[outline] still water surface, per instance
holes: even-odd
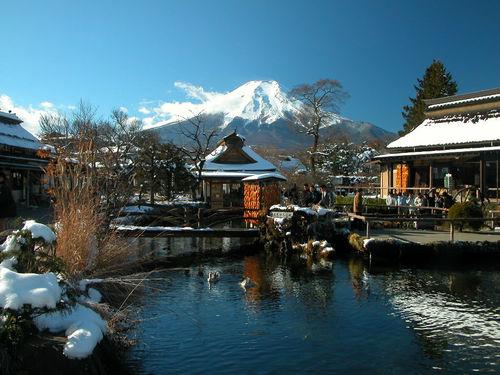
[[[204,265],[204,271],[219,271],[222,279],[210,287],[205,278],[197,275],[197,267],[193,267],[188,274],[183,270],[168,270],[154,275],[141,299],[140,322],[134,334],[139,343],[131,349],[129,362],[139,374],[273,374],[294,373],[404,374],[498,372],[500,357],[500,271],[488,270],[383,269],[371,267],[356,259],[308,264],[305,260],[290,261],[259,255],[237,260],[218,260]],[[244,275],[250,277],[257,285],[245,291],[238,283]]]

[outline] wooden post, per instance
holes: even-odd
[[[366,222],[366,238],[370,238],[370,223],[367,219]]]
[[[199,208],[198,211],[198,215],[197,213],[198,219],[198,228],[202,227],[203,217],[203,208]]]
[[[391,193],[393,186],[393,164],[391,163],[389,163],[388,168],[388,194]]]
[[[485,197],[485,162],[483,158],[481,156],[480,165],[480,186],[479,186],[481,194]]]
[[[432,163],[430,163],[429,168],[429,189],[432,189],[433,187],[433,168]]]
[[[496,169],[496,203],[498,206],[499,194],[499,166],[498,153],[497,151]]]
[[[454,243],[454,230],[455,230],[453,221],[450,221],[450,242]]]
[[[29,207],[30,207],[31,191],[31,181],[30,170],[27,171],[26,186],[26,206]]]

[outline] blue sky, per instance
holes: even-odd
[[[461,93],[500,86],[500,1],[429,1],[355,1],[194,0],[162,1],[59,0],[31,1],[2,1],[0,77],[1,108],[11,103],[22,113],[23,108],[32,113],[49,108],[67,108],[83,99],[97,105],[103,115],[120,105],[128,108],[131,115],[143,116],[138,110],[140,106],[185,99],[185,94],[173,85],[177,81],[188,82],[211,91],[226,92],[252,79],[276,79],[285,88],[326,77],[340,80],[351,96],[340,113],[353,119],[368,121],[394,132],[402,127],[401,108],[414,93],[413,85],[434,58],[441,59],[457,81]]]

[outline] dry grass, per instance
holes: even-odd
[[[58,201],[55,208],[55,215],[58,223],[56,252],[56,256],[62,258],[70,275],[73,275],[87,271],[93,266],[91,260],[97,251],[97,245],[98,238],[97,233],[102,220],[91,199],[87,199],[87,202],[83,202],[75,197],[71,197],[70,200]]]
[[[97,274],[102,275],[120,272],[120,267],[130,263],[132,256],[132,250],[125,240],[109,229],[107,200],[101,196],[102,190],[98,188],[103,179],[98,168],[87,168],[94,163],[89,150],[80,150],[79,154],[82,160],[80,163],[67,162],[68,158],[60,156],[57,160],[50,163],[47,172],[54,182],[51,193],[55,201],[54,213],[57,224],[57,234],[56,255],[64,261],[69,278],[78,278]]]

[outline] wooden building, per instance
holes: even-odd
[[[245,144],[245,139],[235,132],[221,139],[215,150],[206,157],[202,170],[202,181],[203,195],[212,208],[226,208],[233,207],[244,208],[248,211],[266,210],[273,204],[280,203],[280,195],[279,182],[287,180],[277,170],[273,164],[263,158]]]
[[[455,191],[471,187],[478,188],[486,197],[499,199],[500,106],[500,88],[435,99],[425,100],[426,108],[426,120],[412,131],[389,144],[390,153],[378,156],[373,159],[381,165],[381,195],[386,196],[389,191],[414,190],[426,190],[430,188],[440,188]]]
[[[0,171],[4,172],[8,178],[10,183],[14,199],[18,205],[28,206],[33,205],[39,205],[45,199],[43,186],[45,175],[43,169],[47,164],[47,160],[43,159],[38,156],[38,151],[44,148],[37,138],[21,126],[22,120],[17,117],[14,113],[0,111]]]

